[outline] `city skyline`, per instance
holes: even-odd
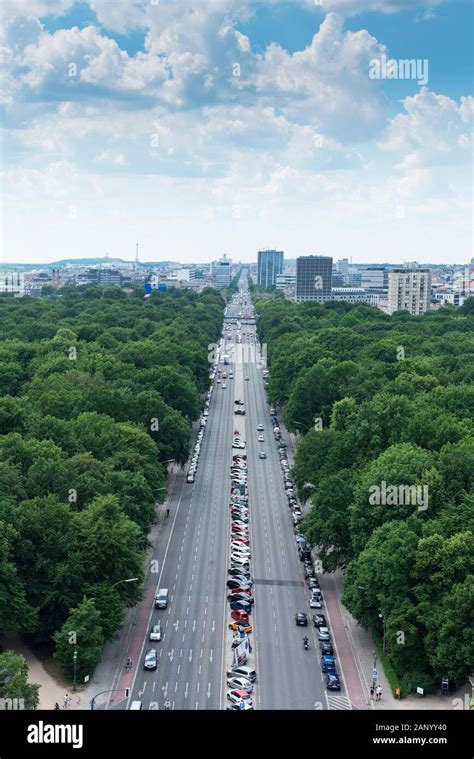
[[[466,264],[471,258],[471,238],[470,79],[469,32],[472,10],[468,2],[363,0],[283,1],[274,0],[124,1],[111,4],[102,0],[7,0],[2,7],[4,62],[2,263],[49,263],[65,258],[112,257],[134,260],[136,240],[140,240],[140,260],[190,263],[217,260],[225,253],[234,261],[254,262],[259,249],[284,249],[286,260],[312,254],[364,263]]]

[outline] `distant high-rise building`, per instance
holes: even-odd
[[[257,272],[257,285],[264,287],[270,287],[276,285],[276,279],[283,269],[283,261],[284,255],[283,251],[271,250],[258,251]]]
[[[332,286],[332,269],[333,261],[332,257],[308,255],[297,258],[296,263],[296,286],[295,301],[298,302],[310,300],[321,302],[330,299]]]
[[[365,289],[382,289],[388,287],[388,276],[389,272],[386,268],[380,267],[371,267],[362,271],[361,276],[361,286]]]
[[[431,279],[430,270],[418,268],[416,269],[396,269],[389,272],[388,285],[388,313],[392,314],[397,311],[406,310],[413,315],[420,315],[426,313],[430,307],[430,299]]]
[[[122,283],[122,275],[120,271],[116,269],[110,268],[101,268],[98,272],[98,285],[115,285],[120,286]]]
[[[231,281],[231,270],[232,262],[225,254],[222,258],[212,263],[212,269],[211,274],[213,283],[216,288],[223,288],[228,286]]]
[[[348,276],[349,260],[346,258],[337,261],[335,267],[341,276],[344,284],[348,282]]]

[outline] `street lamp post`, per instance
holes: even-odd
[[[118,581],[112,585],[112,588],[116,587],[118,584],[125,583],[135,582],[139,581],[139,578],[134,577],[136,578],[131,578],[123,579]]]
[[[384,653],[386,649],[385,642],[385,620],[384,616],[382,612],[379,612],[379,617],[382,621],[382,627],[383,631],[382,640],[382,647]]]
[[[298,427],[302,427],[306,429],[306,430],[310,430],[311,428],[311,426],[303,423],[295,422],[294,421],[294,425]]]
[[[77,649],[75,649],[73,655],[73,692],[76,692],[77,688]]]

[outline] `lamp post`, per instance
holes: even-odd
[[[384,653],[386,649],[385,642],[385,620],[384,616],[382,612],[379,612],[379,617],[382,621],[383,634],[382,637],[382,645],[383,651]]]
[[[77,680],[77,649],[75,649],[73,655],[73,692],[76,692],[77,688],[76,682]]]
[[[311,428],[311,426],[303,423],[295,422],[294,421],[294,425],[298,427],[302,427],[307,430],[310,430]]]
[[[134,577],[136,578],[131,578],[123,579],[118,581],[112,585],[112,588],[116,587],[118,584],[122,583],[126,583],[135,582],[139,581],[139,578],[138,578]]]

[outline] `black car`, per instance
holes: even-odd
[[[332,690],[341,691],[341,686],[339,676],[337,673],[328,673],[326,677],[326,686],[327,690]]]
[[[243,409],[235,409],[234,414],[237,415],[245,415],[245,410]]]
[[[325,627],[327,626],[325,616],[322,614],[314,614],[312,618],[313,620],[314,626],[318,628],[321,627]]]
[[[242,400],[235,400],[234,403],[238,405],[244,405],[244,401]]]
[[[308,618],[306,613],[302,612],[297,612],[295,615],[295,622],[297,626],[307,626],[308,622]]]
[[[228,570],[228,574],[232,577],[248,577],[250,576],[250,572],[244,568],[238,569],[240,568],[232,568]]]
[[[329,643],[328,642],[320,641],[320,647],[322,656],[323,655],[333,656],[334,654],[333,646]]]

